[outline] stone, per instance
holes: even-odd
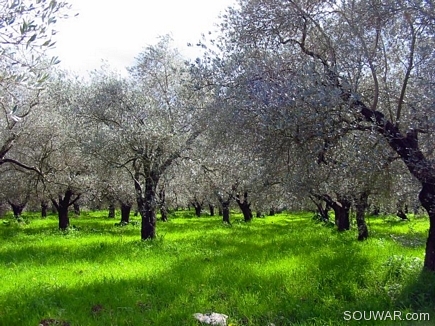
[[[208,313],[204,314],[200,313],[196,313],[193,315],[195,319],[197,319],[199,322],[211,325],[218,326],[227,326],[227,321],[228,317],[227,315],[213,312],[212,313]]]

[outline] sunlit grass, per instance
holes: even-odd
[[[343,321],[343,311],[395,310],[430,313],[435,321],[435,276],[421,273],[428,222],[426,219],[413,219],[409,222],[399,222],[394,218],[369,218],[371,238],[364,242],[356,242],[356,230],[338,233],[335,229],[313,221],[310,213],[284,214],[254,220],[250,223],[243,223],[241,215],[232,215],[232,226],[222,224],[219,217],[192,218],[192,214],[183,212],[184,217],[171,218],[167,223],[159,222],[157,240],[140,242],[140,224],[121,227],[114,226],[117,220],[106,218],[108,212],[95,212],[71,219],[72,228],[65,232],[57,230],[57,219],[53,217],[42,220],[29,215],[28,223],[18,223],[11,219],[0,221],[0,325],[37,325],[43,319],[62,320],[74,325],[198,325],[191,315],[196,312],[220,312],[229,315],[232,325],[345,325],[362,323]],[[399,325],[398,321],[381,323]],[[377,324],[373,320],[365,324]]]

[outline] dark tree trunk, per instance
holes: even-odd
[[[403,220],[409,220],[405,212],[401,209],[399,209],[396,214],[396,216],[397,216]]]
[[[335,215],[335,223],[339,232],[351,229],[350,228],[350,223],[349,214],[351,203],[346,197],[342,196],[338,197],[337,200],[333,200],[329,195],[320,195],[312,193],[312,195],[318,199],[324,200],[334,211]]]
[[[240,194],[235,195],[235,199],[238,205],[242,212],[244,217],[244,221],[247,222],[251,221],[253,217],[252,211],[250,207],[251,205],[248,201],[248,193],[244,191],[243,200],[240,198]]]
[[[164,222],[167,222],[168,220],[168,211],[166,207],[166,205],[163,205],[160,209],[161,216],[161,220]]]
[[[366,192],[361,192],[355,201],[356,213],[356,218],[358,230],[358,240],[361,241],[366,240],[368,237],[368,229],[365,220],[365,212],[368,206],[368,193]]]
[[[408,209],[406,204],[404,200],[403,199],[399,199],[397,202],[396,206],[397,208],[396,216],[397,216],[403,220],[408,220],[408,218],[406,214],[408,213]]]
[[[336,201],[334,206],[331,206],[333,209],[335,213],[335,219],[337,227],[339,232],[345,231],[350,229],[350,224],[349,213],[351,205],[351,203],[348,199],[344,198],[341,198]]]
[[[137,198],[137,202],[139,210],[141,217],[141,240],[154,239],[156,235],[156,186],[158,182],[158,176],[153,175],[145,179],[145,188],[143,193],[142,188],[139,183],[135,180],[135,186]],[[139,175],[137,175],[136,180],[139,180]]]
[[[317,208],[318,215],[322,221],[327,222],[329,221],[329,211],[331,207],[329,206],[328,202],[325,201],[325,207],[323,207],[322,202],[321,200],[320,202],[315,199],[314,196],[310,196],[310,198],[316,206]]]
[[[130,219],[130,214],[132,206],[132,203],[128,202],[121,202],[121,225],[126,224],[127,224],[130,222],[129,217]]]
[[[379,206],[375,206],[377,205],[373,206],[373,211],[371,213],[372,216],[379,216],[380,212],[380,210]]]
[[[108,218],[115,218],[115,206],[112,202],[110,205],[109,203],[108,212]]]
[[[17,218],[19,218],[21,216],[22,212],[24,209],[27,203],[28,202],[23,203],[19,203],[19,204],[14,203],[8,200],[8,202],[12,209],[14,217]]]
[[[223,211],[221,205],[218,205],[218,216],[222,216],[223,215]]]
[[[47,201],[43,200],[42,200],[40,204],[41,208],[41,216],[42,218],[46,218],[47,217],[48,203]]]
[[[194,207],[195,211],[195,215],[198,217],[202,216],[201,215],[202,208],[203,202],[199,202],[195,197],[194,201],[192,201],[191,205]]]
[[[71,200],[73,195],[73,193],[69,188],[65,193],[63,199],[61,195],[58,196],[58,201],[57,201],[53,198],[51,198],[52,204],[55,206],[58,213],[59,223],[59,229],[64,230],[69,226],[68,208],[76,202],[78,201],[81,195],[79,194],[77,195],[75,199]]]
[[[228,195],[227,199],[224,199],[222,194],[219,194],[218,192],[217,196],[219,203],[219,210],[222,211],[223,223],[226,223],[231,224],[230,219],[230,211],[229,209],[231,201],[234,197],[233,193],[228,194]]]
[[[142,219],[141,228],[141,238],[142,240],[153,239],[156,237],[156,217],[155,208],[153,208],[153,204],[150,201],[152,197],[152,194],[148,193],[148,196],[146,196],[145,202],[143,206],[143,210],[140,211]]]
[[[198,206],[194,206],[195,210],[195,214],[198,218],[199,217],[201,216],[201,212],[202,208],[199,204]]]
[[[214,205],[213,204],[209,204],[210,216],[214,216]]]
[[[427,269],[431,271],[435,271],[435,184],[431,183],[422,183],[422,189],[419,195],[419,199],[423,207],[425,208],[429,215],[430,227],[429,226],[428,238],[426,244],[426,248],[424,266]]]
[[[223,222],[226,223],[231,224],[230,221],[230,213],[229,209],[230,203],[229,201],[224,201],[220,204],[222,205],[222,210]]]
[[[76,216],[80,216],[80,205],[78,203],[74,203],[73,205],[74,213]]]
[[[161,220],[165,222],[168,220],[167,214],[168,214],[166,205],[165,188],[166,187],[162,186],[159,192],[159,207],[161,215]]]
[[[262,215],[261,211],[256,211],[256,217],[258,218],[262,217]]]
[[[58,210],[59,228],[59,229],[63,230],[67,229],[69,225],[68,206],[64,207],[59,207]]]
[[[275,214],[275,208],[273,207],[271,207],[269,212],[269,216],[274,216]]]

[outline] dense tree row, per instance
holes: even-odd
[[[295,209],[315,208],[323,219],[329,219],[329,210],[333,210],[338,231],[350,229],[349,210],[354,207],[360,241],[369,236],[364,216],[368,209],[395,211],[404,219],[406,209],[417,209],[421,204],[429,215],[430,225],[424,267],[435,271],[435,177],[433,135],[435,119],[433,66],[434,62],[435,8],[427,1],[325,1],[242,0],[221,17],[220,31],[215,38],[202,40],[203,56],[189,63],[173,48],[169,37],[162,37],[156,45],[146,47],[138,56],[129,76],[122,78],[104,66],[84,80],[49,68],[55,62],[42,56],[33,56],[42,67],[35,70],[38,65],[20,65],[19,71],[3,69],[0,86],[2,111],[0,162],[3,179],[1,193],[3,203],[8,201],[17,216],[28,201],[45,212],[50,202],[58,211],[60,229],[68,228],[68,208],[83,205],[93,208],[121,206],[125,224],[134,205],[142,219],[141,239],[155,238],[157,211],[166,221],[168,209],[193,206],[198,216],[207,207],[213,215],[215,206],[222,212],[224,221],[230,222],[230,207],[238,207],[247,222],[257,215],[282,208]],[[3,67],[15,66],[9,60],[25,60],[8,55],[15,46],[24,46],[27,56],[41,50],[32,48],[33,41],[45,47],[51,44],[44,23],[50,25],[49,15],[56,15],[66,4],[41,1],[47,16],[28,35],[24,23],[17,31],[17,40],[2,44],[1,61]],[[15,9],[12,5],[1,19],[0,31],[7,33],[13,17],[26,12],[26,8]]]

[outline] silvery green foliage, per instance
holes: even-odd
[[[203,42],[208,48],[204,57],[196,62],[198,87],[208,87],[213,90],[216,103],[213,116],[228,119],[239,138],[248,138],[258,154],[270,159],[269,170],[279,172],[294,189],[313,181],[314,172],[332,173],[336,183],[354,185],[346,188],[352,191],[355,185],[363,186],[362,181],[377,189],[383,188],[377,185],[392,153],[382,154],[383,145],[370,149],[381,139],[376,126],[363,121],[359,111],[350,105],[350,101],[361,100],[369,107],[382,113],[405,134],[409,130],[421,130],[421,147],[429,158],[433,157],[433,131],[434,125],[433,84],[434,44],[433,5],[424,1],[290,1],[274,0],[260,1],[241,0],[222,17],[221,33],[214,41]],[[327,166],[319,167],[319,163],[330,162]],[[361,131],[368,134],[362,138]],[[363,164],[358,163],[363,158]]]
[[[56,33],[54,26],[58,18],[63,17],[63,12],[69,6],[64,2],[41,0],[26,1],[16,0],[0,0],[0,141],[2,145],[0,152],[0,164],[7,162],[20,163],[15,159],[7,155],[14,146],[20,134],[26,127],[26,119],[38,104],[40,92],[47,81],[50,67],[59,61],[55,58],[49,60],[46,56],[46,50],[54,45],[54,37]]]
[[[7,90],[9,84],[13,83],[26,84],[35,87],[41,86],[48,76],[47,69],[50,65],[58,62],[58,58],[46,59],[45,54],[46,50],[55,45],[54,36],[56,33],[54,26],[58,19],[67,17],[64,11],[69,7],[65,1],[44,0],[0,0],[0,65],[1,69],[0,76],[0,87]]]
[[[171,47],[171,40],[167,37],[162,37],[157,45],[147,47],[138,55],[136,64],[130,68],[131,75],[126,78],[115,75],[107,66],[93,73],[89,82],[81,89],[81,95],[76,101],[77,123],[82,131],[83,149],[98,159],[106,169],[124,169],[129,176],[131,184],[145,188],[145,183],[151,180],[155,191],[159,179],[164,177],[171,164],[187,153],[202,129],[197,120],[204,102],[199,91],[194,92],[191,84],[189,72],[185,69],[185,62],[179,53]],[[144,195],[142,191],[137,190],[136,196]],[[153,201],[153,207],[157,204]]]

